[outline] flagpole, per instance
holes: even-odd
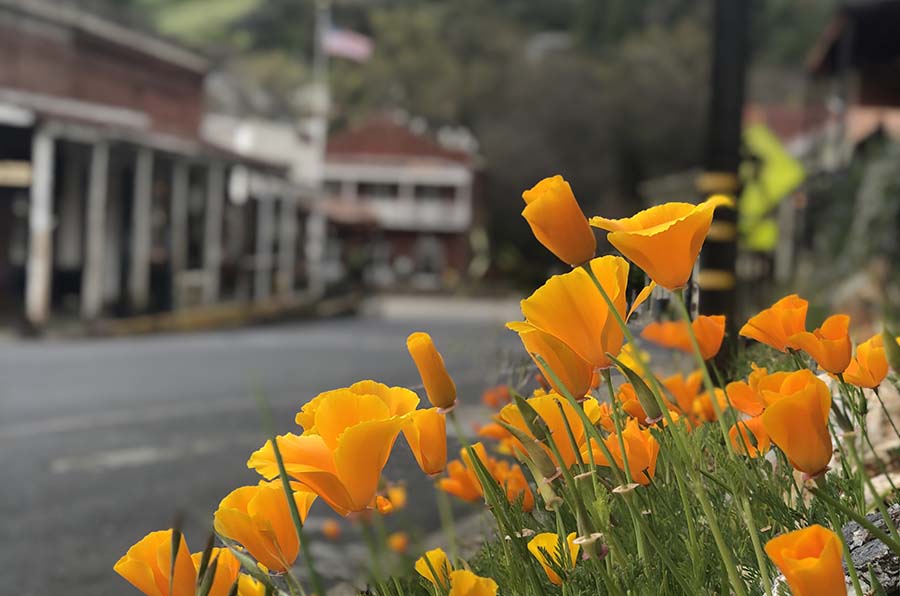
[[[316,7],[313,52],[313,73],[314,97],[312,115],[311,138],[318,161],[317,173],[313,178],[313,189],[316,206],[312,209],[307,220],[306,251],[309,292],[312,298],[320,298],[324,293],[324,263],[327,240],[327,223],[324,211],[321,207],[324,200],[324,176],[328,126],[328,117],[330,110],[329,67],[327,53],[325,49],[325,37],[331,26],[331,0],[316,0]]]

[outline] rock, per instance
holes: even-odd
[[[887,595],[900,595],[900,558],[895,555],[880,541],[867,530],[855,522],[851,521],[843,527],[842,532],[847,542],[853,564],[857,571],[864,589],[869,589],[870,568]],[[889,533],[879,512],[867,514],[867,518],[877,529]],[[900,524],[900,504],[894,504],[889,509],[889,513],[895,524]]]

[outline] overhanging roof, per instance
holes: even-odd
[[[846,66],[856,68],[863,66],[892,63],[900,59],[900,0],[858,0],[846,4],[837,11],[821,35],[809,55],[807,61],[807,68],[813,75],[826,76],[833,75],[843,66],[842,62],[846,59]],[[844,43],[850,44],[845,49]]]

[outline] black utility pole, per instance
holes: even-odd
[[[715,194],[725,194],[736,200],[740,189],[738,169],[740,163],[742,120],[751,0],[714,0],[711,90],[704,173],[697,179],[697,187],[704,199]],[[711,229],[701,253],[696,281],[699,288],[699,312],[703,314],[726,314],[730,329],[734,326],[737,246],[737,210],[720,207],[716,211]]]

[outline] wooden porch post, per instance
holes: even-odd
[[[82,275],[81,310],[82,317],[88,320],[95,320],[101,311],[104,292],[104,258],[106,238],[106,227],[105,222],[109,157],[109,145],[104,141],[99,141],[92,145],[91,152],[87,200],[87,213],[85,229],[85,260]]]
[[[219,299],[220,276],[222,249],[223,206],[225,190],[225,173],[223,163],[211,163],[208,170],[206,216],[205,229],[204,266],[207,280],[204,289],[204,303],[209,304],[214,303]]]
[[[258,198],[258,208],[255,264],[254,289],[253,301],[267,300],[271,294],[271,277],[273,266],[272,246],[275,232],[274,211],[274,201],[270,197]]]
[[[298,223],[297,218],[297,204],[293,197],[285,196],[280,201],[279,225],[278,284],[279,296],[286,298],[292,297],[294,290]]]
[[[133,197],[131,247],[128,287],[131,306],[138,312],[146,310],[149,302],[151,232],[151,220],[153,173],[153,154],[152,149],[140,146],[137,150]]]
[[[53,209],[54,139],[44,128],[36,128],[32,141],[32,178],[30,190],[30,205],[29,222],[30,232],[27,262],[25,307],[27,320],[36,328],[42,327],[49,317],[53,261],[52,239]]]
[[[180,288],[183,273],[187,265],[187,225],[189,190],[189,163],[176,157],[173,167],[171,189],[171,233],[170,237],[171,259],[171,272],[172,276],[171,285],[173,293],[172,300],[173,305],[177,309],[183,307]]]

